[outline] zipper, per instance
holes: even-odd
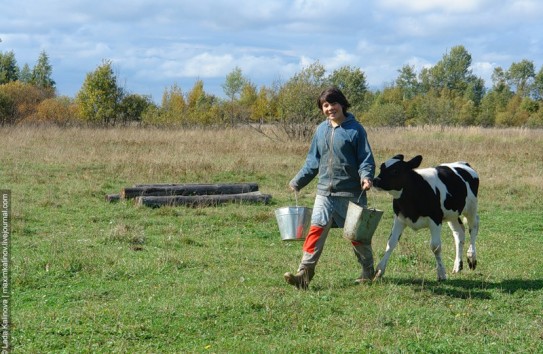
[[[333,176],[333,171],[332,164],[334,152],[334,139],[335,129],[332,125],[332,132],[330,138],[330,152],[328,162],[328,167],[330,179],[328,189],[330,193],[332,192]]]

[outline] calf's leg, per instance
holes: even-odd
[[[430,247],[436,259],[437,269],[437,275],[438,281],[442,281],[447,279],[445,268],[442,260],[441,253],[441,232],[442,224],[437,225],[431,220],[430,225],[431,236]]]
[[[453,269],[453,273],[459,273],[463,268],[463,263],[462,261],[463,249],[465,241],[465,230],[464,226],[459,219],[455,219],[457,220],[447,222],[449,226],[452,231],[455,243],[455,252],[456,250],[454,265]]]
[[[376,268],[375,278],[379,278],[383,276],[385,272],[388,261],[392,252],[397,245],[401,235],[407,225],[403,224],[395,215],[393,225],[391,233],[388,240],[386,248],[385,253]]]
[[[466,216],[467,221],[470,235],[470,245],[467,252],[467,256],[468,264],[470,269],[475,270],[477,265],[476,252],[475,244],[478,232],[479,226],[479,217],[476,213],[474,216],[470,217],[471,216]]]

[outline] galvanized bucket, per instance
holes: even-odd
[[[383,214],[383,211],[373,208],[362,207],[353,202],[349,202],[347,213],[344,225],[343,235],[346,239],[359,242],[370,243]]]
[[[298,240],[305,240],[305,237],[309,229],[311,221],[312,208],[288,206],[289,207],[283,207],[275,210],[275,213],[281,237],[283,241]]]

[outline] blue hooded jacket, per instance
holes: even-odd
[[[340,125],[334,128],[328,119],[319,125],[313,137],[305,163],[296,176],[291,180],[290,185],[299,190],[306,186],[318,175],[317,195],[332,196],[357,197],[361,192],[361,180],[365,178],[373,179],[375,172],[375,161],[367,137],[366,131],[351,113],[347,113],[346,118]]]

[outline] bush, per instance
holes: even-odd
[[[154,105],[149,97],[136,94],[130,94],[123,97],[120,103],[118,110],[118,119],[122,125],[126,125],[132,122],[141,122],[143,113],[150,107]]]
[[[460,109],[457,114],[457,120],[456,118],[458,124],[464,126],[475,125],[477,116],[477,109],[474,102],[470,100],[463,100],[458,102],[458,105],[461,105]]]
[[[15,115],[15,105],[11,97],[4,93],[0,91],[0,125],[2,126],[13,123],[11,120]]]
[[[543,128],[543,113],[541,112],[537,113],[539,114],[535,114],[531,115],[527,122],[527,127],[532,128]]]
[[[158,127],[167,126],[171,126],[175,125],[175,118],[165,112],[166,111],[154,105],[148,107],[142,114],[141,119],[141,123],[145,126],[153,126]]]
[[[39,104],[34,115],[25,120],[25,122],[52,124],[60,126],[64,126],[75,123],[79,120],[77,116],[77,108],[73,100],[68,97],[62,96],[61,97],[46,99]]]
[[[539,106],[538,109],[535,113],[531,114],[528,120],[526,125],[531,128],[543,128],[543,102],[539,102]]]
[[[39,88],[33,85],[16,81],[0,85],[0,96],[4,97],[0,103],[6,107],[0,109],[3,112],[4,116],[2,120],[2,124],[15,124],[31,117],[34,115],[39,104],[44,100],[54,96],[54,90]]]
[[[396,103],[386,103],[384,104],[379,104],[373,105],[362,120],[363,123],[369,126],[404,126],[406,121],[406,115],[403,106]]]

